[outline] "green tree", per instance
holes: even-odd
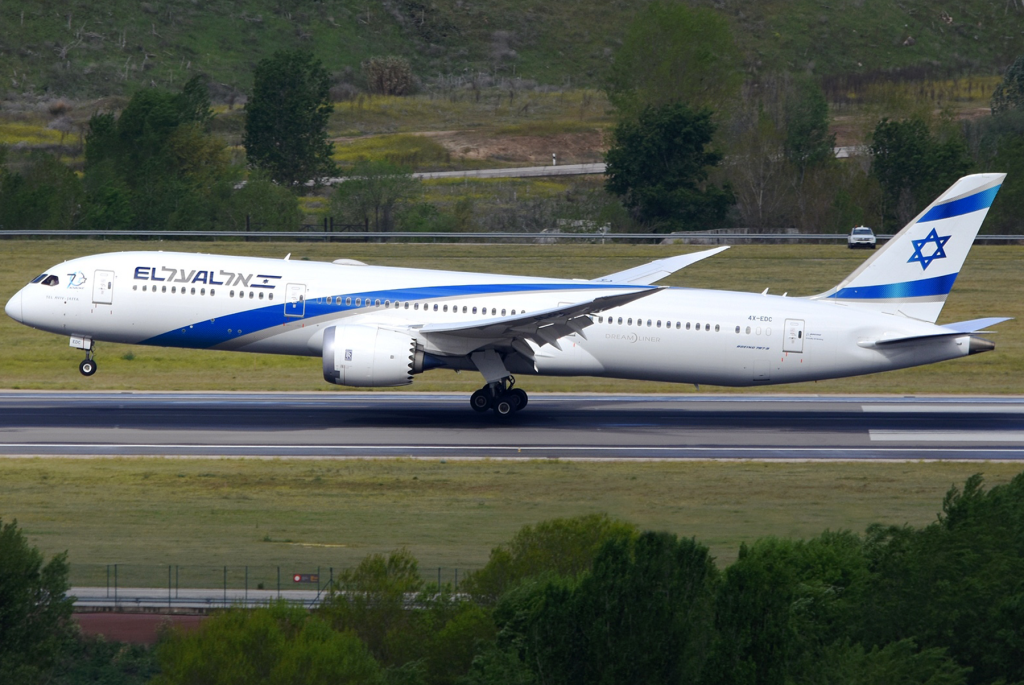
[[[88,200],[85,210],[86,223],[95,228],[192,229],[211,228],[220,203],[227,197],[232,181],[225,144],[205,129],[211,116],[204,83],[198,77],[189,81],[180,94],[148,88],[135,94],[119,117],[109,113],[97,114],[91,118],[85,148],[85,187]]]
[[[156,648],[162,672],[152,682],[156,685],[191,685],[198,683],[213,685],[302,685],[373,684],[382,682],[382,672],[362,642],[352,633],[334,631],[321,619],[300,608],[292,608],[283,603],[263,609],[233,609],[210,618],[195,632],[174,632]]]
[[[927,122],[919,117],[901,121],[881,120],[874,130],[871,143],[872,174],[880,183],[884,196],[883,220],[888,227],[900,228],[957,179],[970,172],[972,165],[965,139],[957,132],[946,131],[934,136]]]
[[[1005,73],[1003,80],[993,93],[991,100],[991,111],[994,116],[1009,111],[1017,111],[1024,110],[1024,55],[1017,58]]]
[[[985,221],[985,232],[1009,234],[1024,232],[1024,215],[1018,210],[1024,202],[1024,109],[1001,112],[998,116],[986,117],[965,122],[964,126],[968,147],[979,171],[1007,173],[1006,177]]]
[[[638,220],[651,225],[658,231],[710,229],[720,225],[733,201],[732,191],[729,187],[722,188],[708,182],[709,169],[719,164],[723,154],[709,149],[716,129],[710,109],[695,111],[684,105],[670,104],[656,108],[646,107],[637,119],[620,122],[614,130],[612,146],[606,154],[607,170],[606,190],[619,196]]]
[[[518,586],[503,597],[494,615],[500,628],[499,643],[508,653],[502,669],[516,674],[515,658],[532,670],[537,682],[571,685],[630,682],[649,683],[698,683],[711,644],[716,570],[707,548],[690,539],[679,540],[671,534],[646,532],[636,537],[617,537],[607,540],[594,561],[592,571],[574,579],[554,576]],[[490,652],[491,664],[501,665]]]
[[[607,76],[606,89],[610,100],[624,118],[635,118],[647,107],[659,108],[671,104],[684,104],[696,110],[704,108],[722,109],[736,93],[742,80],[740,53],[736,47],[726,18],[710,9],[656,0],[640,10],[628,28],[621,47],[615,51],[613,64]]]
[[[290,189],[310,181],[317,185],[338,172],[332,160],[333,144],[328,141],[326,128],[333,108],[329,93],[331,78],[320,62],[308,52],[276,52],[272,57],[260,61],[255,68],[253,89],[245,108],[246,116],[243,143],[250,166],[266,171],[273,180]]]
[[[82,204],[84,200],[84,192],[82,182],[72,170],[53,156],[43,153],[37,153],[31,157],[23,173],[12,172],[3,167],[3,161],[0,157],[0,226],[13,230],[69,230],[77,227],[82,219]]]
[[[959,665],[970,668],[969,683],[1024,682],[1020,621],[1024,618],[1024,591],[1019,580],[1024,576],[1024,473],[1007,483],[985,491],[980,475],[969,478],[962,488],[952,487],[945,497],[939,520],[922,529],[875,526],[869,529],[864,551],[871,572],[870,581],[858,595],[861,635],[855,637],[867,646],[883,645],[912,637],[923,649],[944,649]]]
[[[385,666],[396,666],[405,662],[401,641],[410,630],[414,615],[405,608],[406,596],[419,593],[424,586],[415,557],[403,548],[387,555],[377,554],[368,556],[354,569],[347,570],[339,575],[338,588],[322,605],[321,613],[336,630],[353,630],[367,645],[371,653]]]
[[[230,196],[221,207],[220,224],[225,230],[244,231],[246,227],[246,217],[250,218],[249,225],[255,230],[278,231],[295,231],[301,228],[303,216],[297,196],[285,188],[271,181],[265,172],[253,171],[243,187],[232,191]]]
[[[73,599],[66,596],[69,570],[66,553],[58,554],[45,564],[43,554],[30,544],[15,521],[5,524],[0,519],[0,683],[27,683],[46,682],[50,669],[57,661],[73,637],[75,629],[72,619]]]
[[[509,542],[492,549],[488,562],[483,568],[470,574],[461,587],[483,601],[494,602],[511,587],[524,579],[551,573],[571,578],[589,570],[597,553],[609,540],[633,538],[637,533],[635,526],[609,518],[606,514],[593,514],[573,518],[544,521],[532,526],[523,526]]]
[[[384,160],[377,161],[361,160],[347,173],[343,182],[339,183],[332,196],[331,207],[334,216],[342,217],[345,223],[362,224],[371,231],[384,232],[393,230],[398,209],[412,201],[422,188],[421,182],[412,177],[409,169]]]

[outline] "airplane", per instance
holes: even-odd
[[[516,375],[591,376],[729,386],[761,386],[854,376],[933,363],[992,350],[995,344],[977,335],[1008,318],[987,318],[937,325],[937,320],[1005,174],[991,173],[962,177],[832,290],[808,297],[656,286],[657,280],[729,248],[723,247],[671,257],[591,280],[544,278],[373,266],[345,258],[330,263],[155,251],[120,252],[82,257],[58,264],[30,282],[6,303],[6,315],[25,325],[69,337],[71,346],[85,351],[79,372],[91,377],[96,371],[96,341],[321,357],[326,382],[355,387],[403,386],[418,374],[436,368],[478,371],[486,383],[469,397],[473,409],[506,417],[528,406],[528,394],[516,385]]]

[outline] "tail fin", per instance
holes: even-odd
[[[1006,174],[993,173],[966,176],[959,180],[836,287],[813,298],[932,322],[936,321],[992,202]]]

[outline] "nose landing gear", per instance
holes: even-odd
[[[526,392],[518,388],[514,388],[515,380],[513,376],[507,376],[499,381],[485,386],[474,392],[470,399],[471,407],[478,412],[483,412],[492,409],[498,417],[507,417],[526,407],[528,400],[528,396]]]
[[[80,363],[79,368],[82,375],[88,377],[94,375],[97,369],[97,365],[95,361],[92,357],[92,351],[88,350],[86,353],[86,358]]]

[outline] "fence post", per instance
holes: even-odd
[[[118,564],[114,564],[114,587],[115,595],[114,593],[115,605],[116,609],[118,605]]]
[[[440,596],[441,592],[441,567],[438,567],[437,577],[438,593]]]
[[[245,220],[245,231],[248,232],[250,231],[250,215],[246,213]]]
[[[320,578],[321,568],[319,565],[317,568],[317,596],[319,597],[321,587],[320,582]]]
[[[245,602],[246,607],[248,607],[248,567],[246,564],[245,569],[245,592],[244,596]]]
[[[168,564],[168,607],[170,608],[172,604],[172,566]]]
[[[109,598],[110,594],[110,566],[108,563],[106,566],[106,597]]]
[[[175,564],[175,598],[179,598],[179,587],[180,589],[179,580],[179,566]]]
[[[458,591],[458,568],[455,568],[454,579],[454,592],[457,593]]]
[[[277,568],[277,598],[280,599],[281,597],[281,580],[280,565]]]
[[[223,602],[226,609],[227,606],[227,566],[223,566]]]

